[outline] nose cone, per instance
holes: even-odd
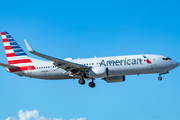
[[[175,61],[172,61],[171,65],[174,69],[175,68],[179,66],[179,63]]]
[[[179,64],[177,61],[177,66],[178,68]]]

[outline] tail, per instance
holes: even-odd
[[[19,66],[17,70],[17,68],[11,69],[10,68],[10,72],[26,71],[27,70],[36,70],[36,69],[33,64],[30,58],[23,50],[18,44],[11,36],[8,32],[1,32],[1,34],[5,50],[6,56],[7,56],[8,64],[10,65]]]

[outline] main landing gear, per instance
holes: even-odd
[[[96,86],[94,82],[94,79],[92,79],[92,82],[89,82],[89,87],[94,88]],[[79,84],[84,85],[85,83],[85,81],[83,77],[79,79],[78,82]]]
[[[89,83],[89,87],[94,88],[95,86],[94,79],[91,80],[93,81]]]
[[[84,85],[85,83],[85,82],[84,78],[80,78],[78,82],[79,84]]]

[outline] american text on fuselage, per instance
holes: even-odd
[[[127,65],[131,65],[142,64],[142,60],[143,61],[141,58],[133,59],[125,59],[127,58],[120,60],[103,60],[100,62],[100,66],[114,66]]]

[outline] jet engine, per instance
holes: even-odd
[[[125,80],[125,76],[116,76],[112,77],[104,77],[103,80],[104,80],[108,83],[113,83],[120,82],[124,82]]]
[[[106,67],[99,67],[101,68],[98,67],[96,68],[94,68],[90,69],[87,75],[88,77],[93,78],[98,78],[107,77],[109,74],[109,69]]]

